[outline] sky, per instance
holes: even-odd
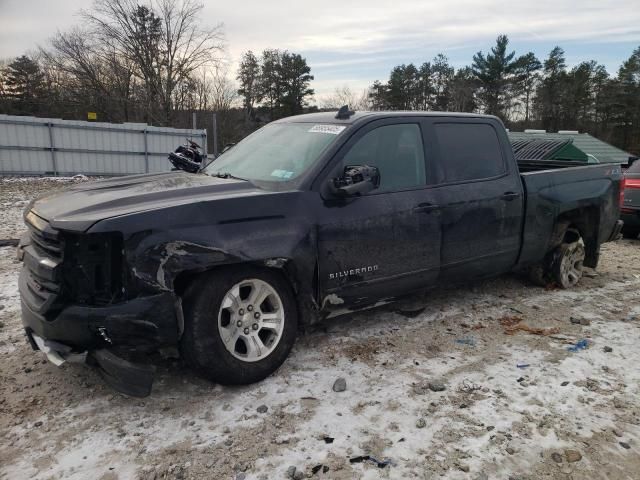
[[[519,55],[532,50],[542,60],[555,45],[563,46],[569,67],[592,58],[605,65],[610,74],[615,74],[620,65],[640,44],[640,0],[572,0],[513,0],[508,2],[492,0],[326,0],[308,3],[299,0],[221,1],[205,0],[201,17],[203,22],[212,26],[222,22],[226,40],[229,69],[234,77],[240,57],[245,50],[259,52],[266,48],[287,49],[305,56],[315,78],[312,84],[319,102],[337,87],[347,86],[355,92],[363,90],[375,80],[386,80],[392,67],[404,63],[421,64],[441,52],[448,56],[451,64],[457,67],[471,64],[473,53],[490,50],[498,34],[508,34],[511,48]],[[78,9],[91,7],[93,0],[0,0],[0,59],[13,57],[45,45],[51,36],[79,24]]]

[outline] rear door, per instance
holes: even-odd
[[[442,241],[441,250],[441,279],[455,281],[492,275],[508,271],[516,264],[520,249],[523,205],[523,189],[519,174],[509,153],[505,148],[506,135],[502,126],[497,122],[471,118],[436,118],[431,121],[432,140],[437,151],[434,175],[438,186],[441,215]]]
[[[370,303],[374,300],[408,292],[434,282],[438,275],[440,255],[440,232],[438,211],[433,208],[437,203],[436,193],[427,187],[424,141],[421,119],[409,117],[374,121],[358,130],[339,151],[327,179],[340,175],[346,165],[368,165],[378,167],[381,175],[380,187],[364,196],[345,199],[326,198],[318,229],[319,267],[319,283],[323,305],[326,310],[339,310],[349,305]]]

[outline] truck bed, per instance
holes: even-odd
[[[566,168],[591,166],[595,164],[588,164],[585,162],[557,160],[546,160],[524,159],[518,159],[517,162],[519,169],[521,173],[526,173],[538,171],[562,169]]]

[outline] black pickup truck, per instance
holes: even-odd
[[[28,230],[17,250],[24,263],[20,279],[23,324],[33,348],[43,350],[56,363],[78,358],[97,366],[111,386],[136,396],[150,392],[154,367],[143,358],[163,347],[179,346],[183,359],[201,374],[221,384],[241,384],[263,380],[284,362],[302,325],[381,303],[437,285],[480,279],[515,270],[528,271],[536,282],[572,287],[579,281],[584,266],[597,267],[600,245],[619,234],[621,168],[615,164],[563,168],[562,163],[515,161],[504,126],[497,117],[452,113],[348,112],[301,115],[273,122],[244,139],[197,173],[176,172],[124,177],[83,184],[33,201],[24,212]]]

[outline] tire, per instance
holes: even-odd
[[[543,263],[541,262],[530,267],[528,273],[529,278],[532,283],[538,286],[544,287],[548,286],[551,282],[548,272]]]
[[[579,282],[583,274],[583,264],[585,256],[584,244],[581,238],[579,240],[571,243],[564,243],[560,245],[555,253],[552,269],[553,278],[557,285],[564,289],[572,288]]]
[[[622,230],[622,234],[623,238],[628,239],[637,239],[638,235],[640,235],[640,230],[636,229],[627,228],[623,228]]]
[[[207,272],[196,278],[188,288],[183,300],[185,326],[180,345],[181,355],[190,366],[201,375],[217,383],[225,385],[239,385],[257,382],[269,376],[283,364],[295,342],[297,331],[297,308],[290,286],[278,272],[244,266],[240,266]],[[259,305],[253,305],[252,297],[257,294],[265,297]]]

